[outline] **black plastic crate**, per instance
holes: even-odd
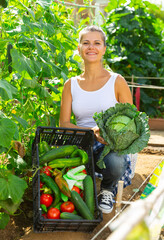
[[[32,147],[33,174],[33,226],[34,232],[42,232],[65,231],[90,232],[92,232],[95,227],[102,221],[102,214],[98,207],[96,185],[94,169],[93,152],[92,148],[94,139],[93,135],[93,131],[80,129],[62,128],[42,127],[38,127],[36,131],[35,139],[34,139]],[[46,219],[42,217],[42,211],[40,207],[40,177],[39,162],[39,158],[38,143],[43,140],[49,142],[47,143],[51,146],[72,145],[76,145],[86,151],[89,157],[89,161],[86,167],[88,174],[92,176],[94,184],[95,213],[94,214],[95,220],[70,220],[60,219],[54,220],[50,219]]]

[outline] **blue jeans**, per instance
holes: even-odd
[[[104,148],[101,148],[95,153],[94,154],[95,168],[96,172],[100,173],[103,175],[103,179],[101,183],[101,189],[106,189],[112,192],[113,192],[114,189],[116,184],[118,183],[118,181],[123,175],[127,167],[127,163],[126,159],[127,155],[120,155],[120,156],[115,152],[111,152],[105,156],[104,160],[106,167],[107,168],[101,169],[96,165],[96,163],[99,159],[99,157],[103,149]]]

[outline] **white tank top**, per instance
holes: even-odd
[[[104,111],[111,107],[115,106],[117,102],[115,95],[115,81],[118,75],[117,73],[111,73],[111,77],[109,79],[103,87],[95,91],[86,91],[82,89],[79,85],[77,80],[77,76],[71,78],[71,84],[72,104],[72,110],[75,116],[76,120],[76,124],[81,127],[91,127],[91,128],[96,126],[96,124],[93,118],[93,116],[95,112],[100,113],[98,112]]]

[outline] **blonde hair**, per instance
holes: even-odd
[[[104,32],[100,27],[93,25],[92,26],[88,26],[83,29],[79,32],[79,43],[80,43],[84,34],[88,32],[97,32],[101,33],[104,44],[105,47],[106,45],[106,36]]]

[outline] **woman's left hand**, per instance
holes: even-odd
[[[103,144],[107,144],[104,139],[100,136],[100,131],[99,127],[95,126],[97,127],[93,127],[92,129],[94,133],[94,135],[97,141],[98,141]]]

